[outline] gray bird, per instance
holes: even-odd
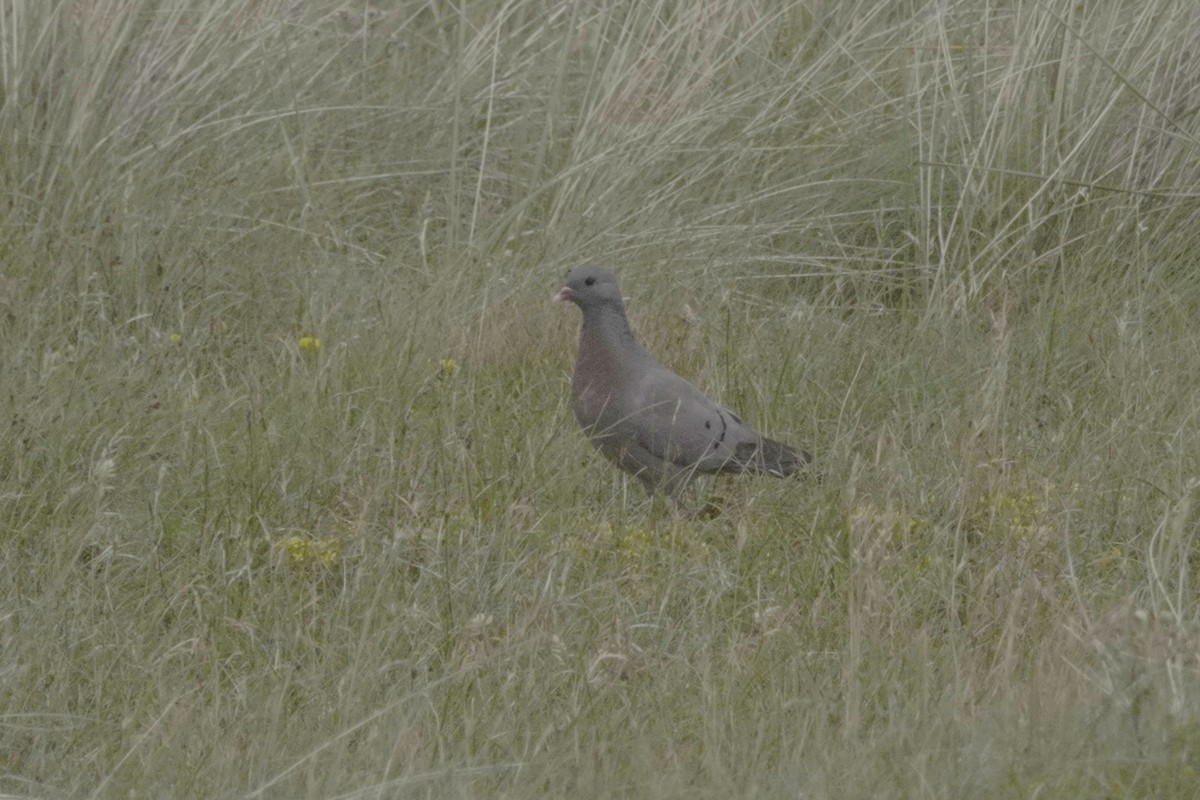
[[[725,473],[754,473],[785,477],[804,467],[812,459],[808,453],[760,435],[734,413],[708,399],[699,389],[657,361],[636,339],[630,327],[615,275],[603,266],[584,264],[571,269],[566,284],[553,299],[574,302],[583,313],[578,356],[572,381],[575,416],[588,437],[606,458],[640,480],[650,494],[663,490],[675,499],[698,474]]]

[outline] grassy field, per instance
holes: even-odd
[[[807,0],[803,2],[502,0],[3,0],[0,42],[0,795],[17,798],[1190,798],[1200,796],[1200,509],[1200,20],[1193,0]],[[578,431],[568,402],[578,311],[549,301],[571,264],[609,263],[621,276],[635,327],[654,353],[768,433],[812,450],[818,462],[805,480],[740,479],[704,484],[691,501],[716,513],[668,514],[600,459]]]

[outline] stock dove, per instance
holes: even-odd
[[[574,302],[583,313],[578,356],[571,384],[576,418],[595,447],[614,464],[639,479],[650,495],[662,490],[675,499],[696,475],[716,473],[752,473],[786,477],[810,462],[810,454],[760,435],[735,414],[708,399],[699,389],[661,364],[637,341],[630,327],[615,275],[604,267],[586,264],[573,268],[554,300]]]

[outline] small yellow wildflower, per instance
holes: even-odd
[[[632,527],[619,534],[617,541],[618,551],[626,558],[632,560],[640,560],[648,554],[654,543],[654,539],[648,530],[638,527]]]
[[[439,363],[441,371],[447,377],[454,375],[457,369],[457,365],[455,360],[451,358],[443,358]]]
[[[320,351],[322,346],[321,338],[311,335],[303,335],[298,340],[298,347],[303,352],[315,353]]]
[[[1037,533],[1042,526],[1043,506],[1039,497],[1031,493],[1008,493],[996,496],[993,500],[993,505],[996,516],[1002,525],[1010,532],[1021,538],[1028,538]]]
[[[337,567],[340,560],[342,541],[335,537],[326,537],[316,538],[297,535],[293,535],[278,541],[275,545],[285,553],[291,562],[296,564],[317,563],[331,569]]]
[[[168,336],[168,340],[170,344],[178,346],[182,343],[183,339],[182,335],[177,332],[171,332]]]

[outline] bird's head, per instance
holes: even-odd
[[[574,267],[568,274],[566,284],[554,297],[554,301],[571,301],[584,310],[612,304],[623,308],[623,300],[614,274],[605,267],[592,264],[584,264]]]

